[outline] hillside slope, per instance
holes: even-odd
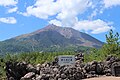
[[[74,47],[84,46],[87,47],[95,47],[97,48],[102,46],[103,44],[104,43],[100,41],[89,35],[85,33],[80,32],[74,29],[66,27],[60,27],[50,24],[52,25],[49,25],[45,27],[44,28],[31,33],[18,36],[1,42],[0,45],[0,53],[14,53],[25,52],[40,51],[40,52],[43,51],[63,51],[69,48]]]

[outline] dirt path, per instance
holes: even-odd
[[[83,79],[86,80],[120,80],[120,77],[115,77],[112,76],[108,77],[99,77],[95,78]]]

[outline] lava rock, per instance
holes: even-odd
[[[22,76],[21,80],[26,80],[27,79],[28,80],[34,77],[35,77],[35,73],[34,72],[31,72],[27,73],[23,78]]]

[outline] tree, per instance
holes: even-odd
[[[104,54],[108,55],[112,54],[113,55],[120,55],[120,37],[118,32],[117,31],[114,35],[113,30],[111,30],[110,29],[109,34],[106,35],[106,42],[102,49],[104,50],[102,50]]]

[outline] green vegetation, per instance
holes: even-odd
[[[4,71],[5,64],[2,57],[0,55],[0,79],[5,76],[5,69]]]
[[[90,50],[90,54],[85,54],[85,62],[91,61],[95,60],[100,61],[105,59],[107,55],[112,55],[120,57],[120,37],[118,33],[117,32],[115,33],[114,34],[112,29],[111,31],[110,29],[109,34],[106,35],[106,42],[102,47],[101,49],[94,49]]]
[[[27,63],[36,64],[40,63],[41,64],[45,62],[49,62],[53,61],[55,56],[62,55],[73,55],[77,53],[77,50],[80,50],[85,53],[87,54],[84,54],[84,58],[85,62],[89,62],[95,60],[100,61],[105,59],[107,55],[112,55],[119,56],[120,58],[120,38],[118,33],[115,33],[115,35],[111,29],[108,35],[106,35],[106,42],[101,49],[92,48],[80,47],[76,47],[78,48],[74,47],[68,48],[66,51],[62,52],[34,52],[28,53],[12,54],[8,54],[4,55],[4,58],[1,54],[0,59],[0,77],[3,76],[5,76],[5,70],[4,72],[5,62],[8,61],[26,61]]]
[[[36,52],[32,53],[24,53],[16,55],[17,54],[5,56],[10,58],[9,59],[9,60],[18,61],[18,62],[21,61],[26,61],[27,63],[36,64],[40,63],[41,64],[45,62],[49,62],[53,61],[56,56],[61,55],[74,55],[74,52],[50,52],[52,53],[48,52],[50,53],[45,52],[41,53],[39,52]]]
[[[79,45],[72,45],[72,44],[67,46],[57,45],[47,44],[50,42],[46,42],[40,43],[39,44],[35,43],[38,44],[33,46],[32,44],[28,44],[24,43],[18,41],[18,42],[15,40],[13,40],[13,42],[8,41],[0,43],[0,54],[4,54],[3,55],[6,53],[14,54],[17,53],[21,53],[25,52],[23,53],[30,52],[61,52],[72,51],[77,50],[75,51],[80,50],[84,51],[89,48],[91,47],[77,46]],[[66,42],[62,41],[65,42],[62,44],[68,43]],[[31,42],[29,43],[33,43],[35,42]],[[58,43],[57,41],[56,43]],[[43,44],[44,43],[46,44]]]
[[[116,31],[115,35],[111,29],[108,35],[106,35],[106,39],[107,43],[104,45],[102,49],[103,49],[103,53],[105,54],[106,52],[106,55],[111,55],[109,54],[114,55],[120,55],[120,37],[118,33]]]
[[[10,61],[18,61],[18,62],[22,61],[26,61],[27,63],[34,64],[34,65],[40,63],[41,64],[45,62],[49,62],[53,61],[56,56],[61,55],[74,55],[74,52],[70,52],[66,51],[68,52],[48,52],[50,53],[44,52],[42,53],[38,52],[28,53],[14,54],[6,54],[4,57],[0,56],[0,78],[3,76],[5,76],[5,70],[4,72],[5,62]]]

